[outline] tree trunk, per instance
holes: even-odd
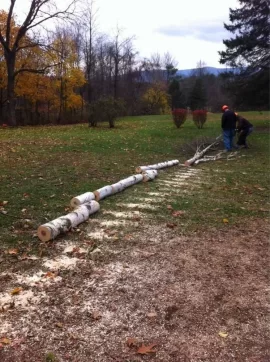
[[[5,52],[5,57],[7,65],[8,80],[7,89],[7,104],[8,118],[8,122],[9,126],[14,127],[17,125],[16,120],[16,116],[15,109],[16,105],[15,90],[15,57],[16,53],[10,52],[9,53]]]
[[[4,123],[3,124],[5,123],[3,117],[3,108],[4,104],[3,99],[3,88],[1,88],[0,91],[0,123]]]
[[[90,215],[98,211],[100,207],[99,203],[95,201],[90,202],[82,205],[74,211],[64,216],[58,218],[50,222],[40,226],[37,231],[37,235],[41,241],[48,241],[57,237],[61,233],[65,233],[88,219]]]
[[[170,160],[172,161],[167,161],[153,165],[141,166],[137,167],[136,170],[137,173],[140,173],[147,170],[155,170],[164,168],[173,166],[179,164],[179,160]]]
[[[118,81],[119,65],[118,63],[119,61],[117,57],[115,60],[115,67],[114,82],[113,86],[114,92],[114,99],[117,99],[118,95]]]
[[[70,203],[71,207],[75,208],[81,205],[81,204],[88,203],[92,200],[95,200],[95,194],[92,192],[87,192],[85,193],[80,195],[73,198],[72,199]]]

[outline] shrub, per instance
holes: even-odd
[[[96,127],[99,122],[108,122],[110,128],[114,128],[116,118],[123,114],[124,110],[124,102],[119,99],[115,99],[111,97],[103,98],[96,101],[90,104],[88,111],[88,116],[89,126]]]
[[[205,110],[196,110],[192,112],[193,120],[196,126],[200,129],[202,129],[205,122],[206,122],[207,118],[207,111]]]
[[[174,123],[178,129],[179,127],[180,129],[181,124],[182,126],[186,120],[188,112],[187,109],[183,109],[179,108],[178,109],[174,109],[172,112],[173,119]]]
[[[164,89],[164,85],[160,83],[156,83],[144,93],[142,97],[142,101],[144,108],[144,113],[147,114],[167,114],[170,112],[169,101],[168,95],[165,88]]]

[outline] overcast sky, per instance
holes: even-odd
[[[224,49],[222,39],[230,38],[230,33],[225,30],[223,26],[223,22],[228,22],[229,16],[229,8],[235,8],[239,6],[238,0],[167,0],[163,1],[159,0],[95,0],[94,7],[97,11],[97,22],[100,30],[98,31],[113,35],[117,26],[123,29],[124,36],[135,36],[134,44],[141,57],[148,57],[153,53],[157,53],[163,54],[168,51],[178,61],[178,69],[188,69],[196,67],[197,62],[201,60],[205,62],[207,66],[222,67],[219,63],[218,51]],[[26,9],[30,0],[17,0],[15,11],[21,13]],[[67,4],[69,0],[57,0],[57,4]],[[5,9],[9,7],[10,0],[4,0]]]
[[[162,54],[169,51],[178,62],[178,69],[185,69],[194,68],[200,59],[205,62],[208,66],[223,67],[219,63],[218,51],[224,49],[222,39],[230,37],[230,33],[225,30],[223,26],[223,22],[228,22],[229,18],[229,8],[235,8],[239,6],[238,0],[168,0],[164,1],[158,0],[96,0],[96,8],[98,8],[98,21],[102,30],[110,32],[117,24],[124,29],[127,36],[134,34],[136,36],[135,45],[141,56],[149,57],[151,53],[158,52]]]

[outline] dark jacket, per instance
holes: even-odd
[[[244,118],[240,116],[238,116],[237,119],[237,128],[238,132],[243,131],[248,131],[249,128],[253,127],[253,126],[249,121]]]
[[[222,123],[221,125],[222,129],[227,130],[231,129],[235,130],[236,126],[236,122],[237,120],[236,116],[234,112],[230,110],[227,110],[223,113],[222,118]]]

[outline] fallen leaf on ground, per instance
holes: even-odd
[[[154,353],[157,351],[152,349],[157,345],[155,344],[150,344],[149,346],[145,346],[143,343],[141,347],[139,347],[139,349],[137,351],[138,354],[143,354]]]
[[[7,338],[4,337],[0,339],[0,343],[5,344],[10,344],[11,342],[11,340]]]
[[[13,289],[10,294],[12,295],[16,295],[20,293],[22,290],[22,288],[20,287],[16,287],[18,288]]]
[[[220,337],[225,338],[228,336],[228,333],[220,331],[219,333],[218,333]]]
[[[54,324],[56,325],[55,326],[62,329],[63,327],[63,323],[59,322],[58,322]]]
[[[95,320],[97,320],[101,319],[102,316],[100,312],[98,311],[94,311],[92,314],[92,318]]]
[[[157,313],[153,312],[149,313],[147,315],[148,318],[153,318],[157,316]]]
[[[257,190],[263,191],[266,189],[264,188],[263,188],[258,185],[254,185],[254,188],[259,189]]]
[[[173,229],[174,228],[178,225],[174,223],[167,223],[166,226]]]
[[[8,201],[3,201],[3,203],[2,201],[0,205],[3,206],[7,205],[8,203]]]
[[[128,338],[126,344],[127,342],[127,346],[129,347],[136,346],[137,342],[138,341],[134,338]]]
[[[185,214],[185,211],[183,211],[177,210],[179,211],[174,211],[172,214],[172,216],[176,217],[181,216]]]
[[[49,278],[54,278],[55,276],[55,274],[49,271],[44,275],[44,277]]]
[[[259,211],[265,212],[269,212],[269,210],[264,208],[259,208]]]
[[[229,223],[229,220],[225,218],[223,219],[223,223]]]
[[[72,253],[79,253],[80,252],[80,248],[79,247],[75,247],[72,249]]]
[[[9,249],[7,253],[11,255],[17,255],[18,253],[18,249],[10,249],[10,251]]]

